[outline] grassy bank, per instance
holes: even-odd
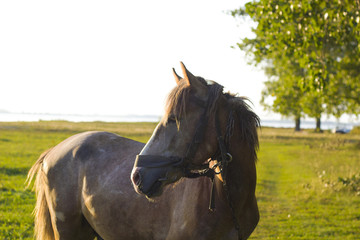
[[[348,135],[316,134],[304,131],[296,134],[292,130],[280,129],[263,129],[261,136],[261,149],[259,153],[257,194],[261,215],[261,220],[251,239],[359,239],[360,231],[360,135]]]
[[[258,181],[257,194],[261,217],[260,223],[250,239],[358,239],[360,232],[360,134],[334,135],[326,133],[318,134],[307,131],[296,133],[287,129],[279,129],[263,128],[260,133],[260,147],[258,167]],[[31,214],[35,201],[34,194],[24,188],[27,171],[43,151],[55,145],[71,135],[88,130],[101,130],[113,132],[139,141],[146,142],[150,136],[156,124],[152,123],[78,123],[50,121],[51,122],[21,123],[0,123],[0,239],[31,239],[33,232],[33,218]]]

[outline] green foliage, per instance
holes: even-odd
[[[298,86],[291,81],[287,81],[289,80],[282,78],[278,80],[270,80],[265,83],[266,88],[262,92],[261,104],[265,106],[265,108],[289,117],[293,116],[297,117],[301,117],[302,113],[301,103],[301,99],[304,93],[302,93]],[[266,96],[270,96],[274,98],[272,104],[266,103]]]
[[[300,108],[302,113],[318,118],[324,113],[340,117],[343,113],[360,114],[360,6],[359,1],[342,1],[334,0],[326,1],[310,0],[296,0],[284,1],[261,0],[248,2],[245,7],[232,11],[232,16],[249,16],[257,25],[251,30],[255,33],[255,38],[245,38],[238,44],[239,48],[247,52],[252,58],[252,63],[256,65],[262,63],[266,65],[266,72],[271,79],[266,85],[266,89],[262,92],[263,104],[268,96],[275,99],[271,110],[286,115],[298,116]]]

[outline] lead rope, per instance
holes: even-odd
[[[214,173],[211,177],[212,184],[210,196],[209,209],[210,211],[214,211],[215,207],[215,170]]]
[[[217,136],[221,157],[221,163],[220,165],[222,166],[221,170],[218,174],[221,174],[223,181],[223,186],[226,197],[230,208],[234,226],[238,233],[238,240],[242,240],[241,236],[240,235],[240,227],[237,219],[235,215],[235,211],[234,208],[230,195],[227,182],[226,181],[228,164],[232,161],[232,157],[230,153],[227,152],[226,145],[224,140],[221,134],[220,122],[219,121],[218,114],[216,114],[215,119],[215,125]],[[231,129],[234,126],[228,126],[233,124],[233,119],[232,112],[230,112],[229,119],[229,124],[228,124],[227,128]],[[215,185],[214,183],[214,179],[213,177],[212,187],[212,191],[210,192],[214,192]],[[210,201],[214,201],[214,197],[212,193]],[[231,133],[229,132],[228,132],[226,137],[230,138],[229,134]],[[209,202],[211,207],[212,203],[215,207],[214,203]]]

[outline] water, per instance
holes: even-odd
[[[66,114],[53,114],[31,113],[18,113],[0,112],[0,122],[10,122],[23,121],[27,122],[44,120],[42,121],[61,120],[76,122],[91,122],[95,121],[110,122],[157,122],[160,120],[160,116],[154,115],[129,115],[125,116],[109,115],[88,115]],[[321,122],[321,128],[324,130],[330,130],[339,127],[351,130],[355,126],[360,126],[360,121],[354,122],[347,122],[325,121],[327,120]],[[281,119],[283,120],[262,120],[260,124],[264,127],[291,128],[295,128],[295,124],[293,120]],[[307,120],[301,120],[301,129],[314,129],[316,125],[315,121]]]
[[[92,122],[96,121],[109,122],[156,122],[160,120],[160,117],[155,115],[148,115],[144,116],[132,115],[121,116],[113,115],[88,115],[66,114],[57,114],[35,113],[4,113],[0,112],[0,122],[12,122],[23,121],[27,122],[36,121],[41,121],[62,120],[74,122]]]
[[[355,126],[359,126],[360,122],[344,122],[328,121],[324,120],[326,121],[321,121],[321,129],[324,130],[331,130],[337,128],[342,128],[350,130]],[[295,128],[295,121],[291,120],[263,120],[262,122],[261,120],[261,125],[265,127],[287,128]],[[300,125],[301,129],[315,129],[316,125],[316,124],[315,120],[311,121],[312,120],[301,120],[301,121]]]

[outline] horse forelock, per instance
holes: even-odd
[[[250,101],[245,97],[239,97],[233,94],[227,93],[225,95],[230,106],[231,111],[235,113],[238,122],[234,123],[239,125],[240,132],[238,133],[245,142],[247,142],[253,159],[255,162],[257,159],[257,151],[259,147],[259,143],[257,129],[260,125],[260,119],[257,114],[253,112],[247,101]]]
[[[189,85],[187,85],[185,81],[180,81],[178,85],[172,89],[167,98],[165,109],[165,113],[163,117],[163,124],[166,124],[167,121],[170,116],[174,116],[176,121],[178,122],[179,120],[185,112],[186,108],[186,99],[187,99],[191,89]]]
[[[165,113],[163,119],[163,124],[166,124],[167,120],[171,116],[175,117],[176,122],[179,123],[180,119],[184,117],[185,119],[186,117],[186,112],[189,95],[196,91],[189,85],[187,83],[185,80],[181,80],[177,86],[172,89],[167,98],[165,106]],[[198,81],[202,83],[203,85],[208,86],[205,80],[201,77],[196,77]]]

